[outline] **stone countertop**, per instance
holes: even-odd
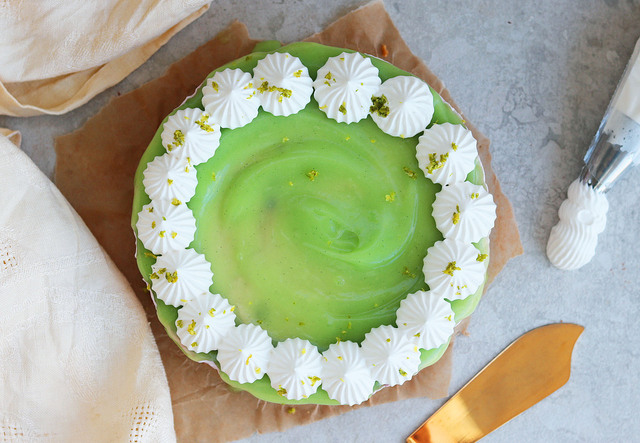
[[[586,327],[573,352],[572,377],[564,387],[485,438],[486,442],[613,441],[636,441],[640,432],[637,410],[640,400],[640,334],[633,333],[640,304],[640,253],[640,170],[631,171],[608,194],[610,205],[607,228],[600,236],[596,259],[582,269],[567,273],[551,267],[544,253],[548,236],[569,184],[579,175],[583,156],[595,132],[640,32],[640,0],[603,0],[562,1],[456,0],[431,2],[387,0],[385,6],[411,49],[443,80],[465,115],[492,141],[493,166],[514,208],[526,254],[513,260],[491,286],[472,318],[467,336],[459,337],[454,346],[453,394],[514,339],[532,328],[554,322],[574,322]],[[78,128],[116,95],[127,92],[162,74],[167,67],[205,42],[236,18],[246,23],[253,38],[293,42],[314,33],[363,2],[348,0],[323,1],[321,9],[313,0],[263,0],[258,8],[252,1],[216,0],[209,12],[180,33],[137,71],[81,108],[61,117],[35,117],[23,119],[0,117],[0,126],[22,131],[24,150],[50,178],[55,164],[53,138]],[[446,400],[413,399],[359,410],[284,432],[252,436],[247,442],[314,441],[401,441]]]

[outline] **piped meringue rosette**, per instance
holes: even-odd
[[[495,220],[495,204],[483,184],[483,173],[477,157],[476,141],[455,112],[421,80],[369,56],[313,44],[295,44],[269,54],[256,53],[218,69],[203,83],[202,90],[169,116],[142,160],[136,178],[144,192],[136,192],[132,224],[138,240],[138,264],[156,299],[159,317],[170,335],[192,359],[218,365],[224,380],[263,399],[280,403],[357,404],[367,400],[378,388],[402,384],[424,367],[440,359],[451,337],[457,321],[473,312],[484,284],[488,259],[488,236]],[[398,301],[395,324],[373,324],[358,342],[340,339],[321,350],[309,340],[295,337],[274,341],[260,324],[244,323],[245,315],[228,301],[228,294],[212,292],[216,286],[215,265],[201,248],[196,227],[204,221],[196,219],[190,209],[193,196],[215,192],[216,174],[204,174],[202,168],[224,148],[232,131],[245,130],[265,112],[282,118],[304,112],[314,105],[328,118],[351,127],[371,119],[383,133],[399,139],[413,139],[416,165],[403,168],[410,183],[421,173],[439,187],[433,205],[433,219],[443,240],[434,240],[421,264],[424,278]],[[389,191],[384,200],[392,205],[397,193]],[[402,274],[414,279],[414,273],[406,267]],[[304,174],[311,183],[317,175]]]
[[[358,53],[348,53],[344,52],[338,56],[329,58],[326,64],[319,69],[313,85],[314,89],[314,97],[318,103],[320,109],[330,118],[339,122],[350,123],[357,122],[368,116],[372,105],[371,97],[377,95],[381,84],[377,69],[373,65],[370,59]]]
[[[272,53],[259,60],[254,70],[254,82],[256,86],[259,98],[265,111],[277,116],[287,116],[299,112],[309,103],[313,91],[312,80],[309,75],[307,67],[302,64],[300,59],[287,53]]]
[[[216,122],[223,128],[233,129],[244,126],[250,122],[257,116],[260,105],[260,101],[253,83],[253,76],[239,69],[225,69],[224,71],[216,72],[213,77],[208,80],[202,91],[203,95],[202,102],[206,112],[210,115],[212,121]]]
[[[588,185],[576,180],[569,186],[567,198],[561,205],[559,209],[559,222],[552,228],[547,247],[547,255],[552,264],[561,270],[575,270],[587,264],[594,257],[597,244],[598,236],[604,230],[606,223],[606,216],[609,205],[605,194],[596,191]]]

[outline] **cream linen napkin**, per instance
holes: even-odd
[[[38,169],[27,156],[4,136],[0,135],[0,323],[0,441],[105,442],[163,442],[176,441],[169,390],[162,363],[143,310],[132,290],[80,218],[57,189]]]
[[[211,0],[26,0],[6,1],[0,0],[0,115],[27,116],[42,114],[62,114],[87,102],[100,92],[117,83],[141,65],[175,34],[205,12]]]

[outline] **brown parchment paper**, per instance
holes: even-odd
[[[169,338],[155,316],[155,310],[138,271],[134,255],[135,241],[130,226],[134,173],[140,158],[163,118],[191,94],[209,72],[221,65],[251,52],[256,42],[249,37],[246,27],[235,21],[212,40],[169,68],[165,75],[128,94],[116,98],[78,130],[56,140],[57,163],[55,174],[56,183],[130,282],[147,312],[165,367],[172,395],[176,431],[180,441],[227,441],[239,439],[255,433],[278,431],[349,411],[349,406],[296,406],[293,414],[290,406],[277,405],[258,400],[246,392],[232,392],[211,367],[188,360]],[[351,12],[308,40],[330,45],[350,48],[378,56],[424,79],[447,101],[460,112],[441,82],[409,49],[380,2],[375,2]],[[489,269],[489,281],[493,280],[509,259],[523,252],[511,205],[502,191],[490,165],[489,140],[469,124],[479,144],[479,150],[486,174],[486,180],[497,204],[498,217],[491,238],[491,261]],[[438,363],[422,371],[410,381],[399,387],[385,388],[357,408],[414,397],[440,398],[447,395],[452,366],[450,348]]]

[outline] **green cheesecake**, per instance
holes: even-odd
[[[213,275],[208,291],[225,299],[233,312],[235,325],[256,325],[267,333],[273,346],[296,337],[315,347],[320,355],[341,341],[361,344],[372,329],[387,325],[398,327],[396,314],[407,295],[430,290],[423,269],[429,249],[445,238],[431,212],[437,195],[445,185],[430,180],[415,156],[421,133],[409,137],[389,135],[383,131],[370,115],[354,123],[340,123],[329,117],[313,95],[302,109],[289,115],[275,115],[261,107],[249,123],[233,128],[217,128],[219,145],[210,159],[184,167],[195,169],[196,192],[187,202],[173,197],[166,207],[177,206],[191,211],[197,228],[187,247],[206,259]],[[220,368],[217,349],[201,353],[182,343],[177,330],[188,327],[179,317],[180,306],[165,303],[154,288],[154,280],[163,279],[165,287],[181,277],[180,272],[153,267],[159,257],[171,255],[173,250],[153,250],[141,239],[139,214],[154,209],[144,183],[147,166],[158,157],[172,154],[172,144],[163,143],[162,135],[168,115],[145,152],[136,173],[132,225],[137,238],[137,262],[142,275],[149,285],[161,324],[187,357]],[[215,70],[177,110],[203,109],[203,87],[219,87],[212,79],[215,73],[236,68],[252,75],[259,61],[272,53],[281,53],[299,59],[313,81],[328,60],[354,51],[308,43],[297,43],[265,51],[257,51]],[[285,389],[272,386],[267,365],[256,381],[241,383],[221,370],[221,377],[235,389],[244,390],[265,401],[287,404],[352,404],[329,395],[321,383],[322,377],[307,377],[320,388],[302,398],[288,398]],[[444,297],[452,308],[454,324],[471,314],[481,298],[488,261],[489,244],[487,236],[472,240],[482,266],[482,283],[464,298]],[[432,89],[433,113],[427,127],[449,123],[464,128],[462,118]],[[390,78],[411,75],[384,61],[365,55],[383,83]],[[448,347],[448,339],[433,349],[419,348],[419,370],[436,362]],[[290,90],[253,78],[254,96],[279,87],[280,100],[289,98]],[[483,169],[477,157],[463,181],[484,187]],[[206,115],[198,121],[200,127],[212,133],[214,122]],[[437,168],[447,157],[432,155],[430,168]],[[459,267],[454,260],[443,271],[445,278]],[[370,112],[381,114],[375,103],[384,95],[372,97]],[[389,383],[376,379],[370,394]],[[175,146],[180,146],[182,132],[175,130]],[[162,231],[157,235],[170,237],[176,232]],[[450,218],[456,223],[456,209]]]

